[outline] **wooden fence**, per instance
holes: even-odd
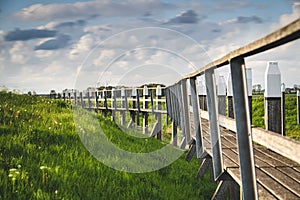
[[[254,55],[298,39],[300,35],[300,19],[254,42],[229,53],[225,56],[208,64],[196,71],[187,75],[174,84],[164,88],[139,88],[106,90],[87,95],[87,104],[83,99],[82,92],[79,96],[80,102],[75,94],[75,102],[79,102],[87,109],[100,110],[105,114],[110,111],[113,120],[121,120],[121,124],[131,127],[142,127],[143,132],[161,139],[162,115],[166,114],[172,120],[172,144],[177,145],[179,128],[183,136],[179,144],[180,148],[190,147],[187,160],[195,154],[201,163],[198,174],[202,174],[212,164],[213,179],[218,182],[218,187],[213,197],[215,199],[222,198],[225,189],[230,189],[231,199],[283,198],[295,199],[300,198],[300,163],[300,143],[277,134],[278,128],[270,124],[266,125],[268,130],[251,127],[251,118],[249,104],[250,100],[247,88],[245,62],[243,58]],[[228,64],[230,65],[232,89],[232,95],[227,97],[229,103],[228,112],[231,116],[227,117],[220,111],[224,106],[220,106],[224,100],[224,94],[218,96],[218,90],[216,86],[215,70]],[[269,108],[278,107],[280,112],[280,98],[272,95],[265,97],[267,122],[275,120],[271,123],[280,123],[280,133],[282,123],[281,112],[272,115]],[[205,84],[205,94],[201,94],[200,85],[197,80],[199,76],[204,76]],[[149,131],[149,115],[155,115],[155,122]],[[298,113],[299,111],[299,91],[298,93]],[[128,121],[126,112],[130,113]],[[254,142],[266,147],[257,146]],[[118,111],[120,119],[116,117]],[[92,100],[92,94],[94,98],[94,104]],[[266,162],[264,166],[261,161]]]

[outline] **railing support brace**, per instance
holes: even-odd
[[[223,161],[221,145],[220,131],[219,126],[218,115],[218,111],[216,89],[214,70],[215,69],[210,69],[206,71],[205,72],[205,77],[207,93],[207,97],[209,116],[209,122],[211,139],[211,143],[213,155],[213,165],[214,177],[216,181],[223,172]]]
[[[243,57],[238,59],[234,59],[230,61],[230,66],[231,70],[233,91],[234,105],[235,116],[236,120],[237,136],[238,147],[241,177],[242,183],[242,192],[244,200],[251,199],[258,199],[256,178],[255,171],[253,151],[252,145],[251,128],[249,114],[248,98],[246,80],[245,67]]]

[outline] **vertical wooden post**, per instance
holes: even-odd
[[[108,107],[107,96],[107,92],[105,88],[103,91],[104,102],[104,106],[105,108],[104,115],[106,116],[108,112]]]
[[[162,120],[161,113],[156,113],[156,119],[158,124],[156,125],[158,126],[157,139],[161,140],[162,138]],[[161,99],[162,94],[162,90],[160,85],[158,85],[156,89],[157,106],[157,110],[161,110],[162,108],[160,99]]]
[[[175,98],[177,99],[178,104],[177,111],[177,115],[178,121],[180,125],[180,127],[182,131],[183,136],[182,140],[179,145],[181,149],[185,149],[186,145],[187,145],[186,132],[186,127],[184,110],[183,95],[182,89],[183,87],[183,80],[180,81],[180,82],[176,84],[175,88],[176,92]]]
[[[227,107],[228,117],[233,118],[234,118],[234,112],[233,101],[233,97],[232,82],[231,73],[229,73],[227,83]]]
[[[95,91],[95,100],[96,110],[98,113],[99,101],[99,95],[97,91]]]
[[[148,108],[148,90],[147,86],[144,86],[143,91],[143,109],[147,110]],[[144,112],[143,113],[143,134],[148,134],[148,112],[146,111]]]
[[[152,114],[154,114],[154,107],[153,94],[152,89],[150,89],[150,100],[151,106]]]
[[[77,93],[75,89],[74,94],[74,99],[75,103],[73,104],[77,105]]]
[[[66,101],[66,94],[63,90],[63,100]]]
[[[190,77],[190,85],[191,101],[193,110],[194,120],[194,125],[196,141],[196,150],[197,158],[200,158],[204,151],[203,146],[202,137],[202,133],[201,122],[199,118],[199,108],[196,87],[196,77],[192,77],[191,79]]]
[[[126,108],[126,104],[125,97],[126,96],[125,92],[125,88],[122,88],[121,91],[121,104],[123,109]],[[126,123],[126,112],[127,111],[123,110],[121,112],[121,124],[124,126]]]
[[[218,110],[219,114],[220,114],[225,116],[226,114],[226,85],[225,81],[224,76],[219,76],[218,79],[217,93],[218,95]]]
[[[68,99],[70,103],[71,101],[71,94],[72,93],[68,92]]]
[[[116,121],[116,93],[114,88],[112,88],[111,93],[111,101],[112,103],[111,102],[112,113],[111,111],[112,115],[112,120],[115,121]]]
[[[208,109],[209,115],[210,137],[211,135],[211,144],[213,155],[213,172],[215,180],[217,180],[219,176],[223,173],[223,161],[221,145],[221,141],[219,125],[218,114],[218,107],[217,102],[216,87],[214,69],[210,69],[206,71],[205,72],[205,77],[207,92]]]
[[[91,109],[91,101],[90,92],[91,91],[87,90],[88,104],[88,108]]]
[[[268,64],[265,73],[265,121],[266,129],[281,134],[281,93],[280,89],[281,81],[281,74],[278,67],[278,63],[276,62],[268,62]]]
[[[137,123],[138,128],[140,125],[140,96],[139,89],[136,89],[136,97],[137,111],[137,121],[136,119]]]
[[[285,118],[285,85],[283,82],[281,85],[281,123],[282,121],[281,128],[281,132],[282,136],[286,136],[286,131],[285,127],[286,123]]]
[[[246,76],[244,58],[237,58],[230,61],[230,66],[232,78],[233,93],[234,103],[234,109],[236,121],[238,152],[239,158],[242,188],[241,192],[242,192],[244,200],[253,200],[258,199],[257,187],[255,171],[254,159],[252,141],[252,131],[249,117],[249,109],[247,89]]]
[[[135,111],[134,111],[136,108],[136,103],[137,105],[136,98],[137,95],[136,88],[133,88],[132,91],[132,96],[133,100],[132,101],[132,105],[133,111],[131,111],[131,118],[133,124],[134,122],[135,124],[136,120],[135,117],[136,119]]]
[[[252,124],[252,69],[250,68],[246,68],[246,78],[247,88],[248,98],[249,108],[249,112],[250,124]]]
[[[177,138],[178,140],[177,133],[177,126],[175,122],[176,121],[172,121],[172,142],[173,146],[177,146]]]
[[[80,99],[82,108],[84,108],[83,94],[84,93],[80,92]]]
[[[182,115],[183,120],[184,132],[185,132],[186,142],[189,143],[190,141],[190,127],[189,114],[189,110],[188,97],[187,92],[186,79],[183,79],[181,82],[181,91],[182,105],[183,117]]]

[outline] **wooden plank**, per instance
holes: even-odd
[[[282,172],[283,173],[284,173],[291,178],[298,182],[299,185],[300,183],[300,172],[295,170],[294,168],[288,167],[277,167],[276,169]]]
[[[272,167],[268,167],[270,168],[261,168],[262,172],[263,171],[271,177],[282,185],[286,188],[291,191],[300,198],[300,190],[299,183],[288,176],[287,175]]]
[[[278,160],[273,159],[273,158],[268,156],[268,155],[261,152],[256,149],[254,149],[254,155],[261,160],[269,164],[270,166],[275,167],[280,167],[287,166],[286,164]]]
[[[264,147],[257,147],[256,149],[261,152],[265,154],[274,159],[284,163],[289,166],[291,167],[296,166],[294,167],[299,166],[300,168],[300,164],[285,157],[280,155],[273,151]]]
[[[239,160],[238,156],[237,152],[236,154],[237,150],[236,148],[235,151],[232,149],[224,148],[223,150],[223,154],[224,154],[229,158],[237,165],[239,166]]]
[[[300,163],[300,151],[297,150],[300,149],[300,142],[286,137],[282,137],[282,136],[276,133],[259,128],[252,127],[252,137],[253,141],[262,145],[272,150],[277,153],[286,157],[298,163]],[[219,115],[219,121],[220,125],[234,132],[236,131],[236,127],[234,119],[231,119],[221,115]],[[201,110],[200,115],[206,119],[206,118],[208,114],[206,111]]]
[[[273,200],[277,198],[274,196],[268,191],[260,184],[256,184],[258,185],[258,193],[259,199],[266,200]]]
[[[284,187],[279,183],[272,178],[260,169],[256,168],[257,180],[261,185],[269,191],[275,196],[280,199],[290,199],[288,200],[295,199],[299,199],[299,197],[289,190]]]
[[[230,156],[229,158],[228,155],[223,152],[223,159],[224,163],[224,167],[227,171],[227,168],[231,168],[233,167],[237,168],[239,167],[238,164],[231,159],[230,160]]]
[[[293,169],[294,169],[299,172],[300,172],[300,167],[293,167]]]
[[[254,141],[278,153],[298,163],[300,163],[300,150],[299,152],[300,146],[300,142],[291,139],[286,137],[282,137],[281,135],[259,128],[252,128],[252,133],[253,141]]]
[[[237,145],[232,144],[231,142],[226,139],[227,138],[222,135],[221,138],[222,148],[237,148]]]

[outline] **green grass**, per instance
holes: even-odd
[[[59,100],[53,100],[31,96],[0,92],[0,199],[207,199],[211,197],[217,185],[210,183],[208,174],[202,179],[196,179],[195,174],[199,166],[198,160],[194,159],[189,163],[184,160],[185,154],[175,162],[167,167],[160,170],[148,173],[134,174],[118,171],[107,167],[92,156],[84,147],[77,133],[73,119],[73,112],[69,104]],[[106,135],[112,142],[125,149],[135,152],[145,152],[150,151],[154,148],[160,148],[163,144],[153,138],[148,138],[145,145],[145,139],[135,138],[124,133],[109,119],[97,116]]]
[[[287,94],[285,97],[285,107],[286,127],[286,135],[291,138],[298,140],[300,140],[300,126],[297,122],[297,102],[296,95],[294,94]],[[258,127],[265,128],[264,119],[264,99],[263,95],[254,95],[252,99],[252,124]]]

